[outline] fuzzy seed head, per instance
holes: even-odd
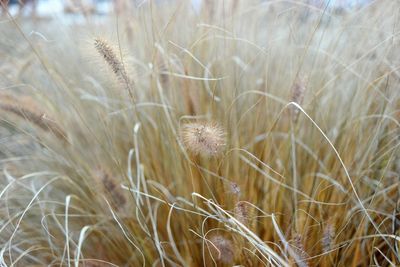
[[[125,84],[126,89],[128,92],[131,98],[134,99],[132,91],[132,82],[129,78],[123,63],[117,56],[113,49],[108,43],[107,41],[100,38],[96,38],[94,41],[94,46],[99,54],[103,57],[107,64],[109,65],[113,72],[120,81]]]
[[[230,189],[231,193],[232,193],[238,197],[240,197],[241,193],[241,190],[238,184],[234,182],[231,182],[230,185]]]
[[[292,90],[291,101],[296,103],[300,105],[302,105],[304,97],[306,90],[306,82],[307,78],[304,78],[297,81],[296,81],[292,88]],[[298,108],[294,106],[291,106],[292,119],[296,122],[298,118],[300,112]]]
[[[331,250],[333,245],[333,241],[335,237],[335,230],[333,225],[332,224],[328,224],[324,230],[323,237],[321,241],[324,253],[325,252],[327,252]]]
[[[303,103],[304,95],[306,90],[305,83],[304,81],[300,80],[295,83],[292,89],[292,102],[295,102],[300,105]]]
[[[236,203],[234,210],[234,215],[237,220],[243,224],[246,225],[248,224],[250,215],[249,208],[246,202],[240,201]]]
[[[234,259],[234,248],[231,240],[228,239],[221,235],[213,235],[209,240],[210,243],[208,245],[211,255],[213,259],[219,261],[224,264],[232,264]]]
[[[15,95],[11,95],[2,93],[0,95],[0,111],[8,113],[13,114],[28,121],[32,123],[43,130],[51,132],[58,138],[62,140],[67,140],[66,133],[57,122],[52,119],[42,110],[38,106],[32,99],[27,96],[23,97]]]
[[[295,253],[297,254],[295,259],[296,263],[299,267],[308,267],[309,265],[307,259],[309,257],[306,251],[303,243],[302,238],[300,234],[295,234],[293,241],[294,249]]]
[[[113,204],[115,204],[114,208],[118,210],[124,207],[127,201],[121,190],[117,185],[115,177],[114,177],[108,172],[103,169],[99,168],[94,171],[94,175],[96,179],[98,179],[100,183],[102,186],[102,191],[107,194],[109,194],[112,200]]]
[[[214,123],[188,123],[183,126],[181,132],[181,137],[184,144],[187,150],[196,155],[199,154],[205,156],[215,156],[221,153],[225,145],[225,135],[224,131],[221,127]]]
[[[109,44],[104,40],[97,37],[94,41],[94,45],[99,54],[103,56],[104,60],[108,63],[113,71],[116,75],[120,75],[123,71],[124,72],[122,64],[116,55],[116,54]]]

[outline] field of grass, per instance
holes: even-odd
[[[79,23],[66,25],[56,19],[33,21],[27,18],[2,17],[0,23],[0,266],[364,266],[400,266],[400,252],[400,1],[380,0],[350,11],[307,5],[305,1],[205,1],[200,10],[194,10],[189,0],[146,1],[140,6],[132,6],[120,14],[94,19],[88,14]]]

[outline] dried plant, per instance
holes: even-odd
[[[95,172],[94,177],[98,177],[99,181],[103,193],[111,196],[111,200],[114,205],[112,206],[117,210],[118,210],[122,208],[126,205],[127,200],[122,191],[122,190],[118,184],[118,182],[113,176],[113,175],[101,168],[98,168]]]
[[[208,246],[212,257],[215,260],[225,264],[232,264],[234,260],[234,247],[232,241],[221,235],[217,234],[216,234],[209,238]]]
[[[41,111],[38,107],[34,105],[32,100],[28,101],[20,101],[16,97],[9,94],[0,94],[0,109],[4,112],[10,113],[15,115],[29,122],[34,124],[43,130],[50,132],[60,139],[66,140],[67,137],[65,132],[54,119],[50,118],[45,112]]]
[[[374,1],[362,8],[355,7],[343,13],[336,12],[333,5],[322,8],[296,1],[206,1],[196,9],[187,1],[144,1],[119,12],[118,20],[110,14],[67,25],[51,19],[33,24],[29,19],[3,20],[0,29],[0,220],[0,266],[322,266],[400,266],[399,245],[399,132],[400,128],[399,19],[400,2],[388,0]],[[79,41],[111,32],[117,34],[118,46],[98,37],[90,44],[90,49],[105,62],[95,65]]]
[[[303,244],[302,238],[300,234],[295,234],[293,240],[293,246],[295,254],[295,256],[296,256],[294,260],[297,266],[301,267],[305,267],[309,266],[307,258],[309,257]]]
[[[335,230],[333,225],[332,224],[328,224],[325,228],[324,231],[323,236],[321,241],[323,249],[324,252],[328,252],[332,250],[334,244],[333,244],[335,236]]]
[[[250,212],[249,207],[247,203],[242,201],[240,201],[235,204],[234,213],[236,219],[240,222],[245,225],[248,225],[250,218]]]
[[[103,57],[107,64],[109,65],[116,77],[124,83],[129,94],[132,100],[133,98],[134,100],[133,96],[132,87],[131,89],[132,84],[131,80],[130,80],[122,61],[119,59],[117,55],[113,49],[108,43],[106,40],[100,38],[96,38],[94,41],[94,45],[99,54]]]
[[[181,137],[188,151],[192,152],[194,154],[199,154],[205,156],[215,156],[221,153],[225,146],[225,135],[224,131],[220,126],[215,123],[199,123],[188,123],[182,126],[181,133]]]
[[[304,96],[306,91],[306,85],[307,79],[305,78],[301,78],[303,79],[298,79],[294,84],[291,91],[292,95],[291,96],[291,101],[298,104],[298,105],[302,105],[303,103]],[[297,122],[299,115],[300,110],[295,106],[291,106],[291,115],[293,122]]]

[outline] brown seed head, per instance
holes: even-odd
[[[240,201],[235,204],[234,213],[235,218],[240,222],[245,225],[247,225],[249,221],[250,213],[249,208],[246,202]]]
[[[224,131],[221,127],[214,123],[188,123],[183,126],[181,132],[181,137],[185,146],[187,150],[197,155],[198,154],[205,156],[215,156],[219,154],[223,149],[225,145],[225,135]]]
[[[214,235],[209,239],[209,243],[208,245],[211,255],[213,259],[225,264],[232,264],[234,259],[234,250],[233,246],[232,241],[228,239],[221,235]]]
[[[233,182],[231,182],[230,185],[230,192],[238,197],[240,197],[241,193],[241,191],[240,187],[237,183]]]
[[[121,75],[124,71],[123,65],[122,64],[118,58],[116,54],[112,48],[107,42],[108,41],[98,38],[97,37],[94,41],[94,45],[99,54],[100,54],[109,65],[113,71],[116,75]]]
[[[331,250],[333,245],[333,241],[335,237],[335,229],[333,225],[332,224],[328,224],[324,230],[323,235],[323,237],[321,241],[324,253],[325,252],[327,252]]]
[[[307,259],[309,257],[306,251],[302,240],[302,236],[299,234],[295,234],[293,240],[294,250],[296,254],[295,261],[298,267],[308,267],[309,265]]]
[[[57,122],[52,119],[42,110],[38,106],[33,99],[28,96],[21,96],[2,93],[0,95],[0,111],[8,113],[13,114],[32,123],[38,127],[45,131],[51,132],[58,138],[62,140],[67,140],[66,133]]]
[[[105,193],[110,195],[111,198],[115,209],[119,210],[124,207],[127,201],[121,189],[118,185],[116,179],[112,174],[101,168],[96,168],[93,174],[94,176],[102,186],[101,190]]]
[[[300,105],[302,105],[304,97],[306,90],[306,86],[307,78],[305,77],[306,78],[299,79],[296,81],[292,88],[292,90],[291,101],[296,103]],[[294,106],[291,106],[291,113],[293,121],[296,122],[298,118],[300,112],[298,108]]]
[[[100,38],[96,38],[94,41],[94,45],[99,54],[103,57],[106,62],[110,67],[116,76],[121,82],[125,83],[126,89],[128,92],[131,98],[134,99],[133,96],[131,87],[132,83],[132,82],[129,78],[123,63],[122,62],[117,56],[113,49],[108,43],[106,40]]]

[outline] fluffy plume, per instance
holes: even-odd
[[[308,262],[307,261],[308,256],[303,243],[302,238],[300,234],[295,234],[294,238],[293,239],[294,250],[296,254],[296,256],[295,261],[297,265],[301,267],[305,267],[309,266]]]
[[[291,102],[294,102],[300,105],[302,105],[304,97],[306,90],[306,78],[301,78],[303,79],[298,79],[294,84],[291,91],[292,93],[291,98]],[[297,122],[299,114],[299,112],[300,112],[298,108],[294,106],[291,106],[291,112],[292,120],[295,122]]]
[[[323,237],[321,241],[323,250],[325,252],[327,252],[332,249],[333,241],[333,240],[335,236],[335,230],[333,225],[332,224],[328,224],[324,230]]]
[[[0,94],[0,109],[6,112],[11,113],[35,125],[41,129],[45,131],[51,132],[60,139],[66,140],[66,134],[64,130],[52,119],[44,112],[34,105],[32,100],[26,101],[26,97],[23,99],[19,100],[15,97],[11,95],[5,94]]]
[[[108,172],[100,168],[99,167],[96,171],[95,169],[94,175],[99,181],[102,186],[102,191],[111,196],[112,201],[114,205],[114,208],[118,210],[124,207],[126,203],[126,199],[121,189],[116,182],[112,175]]]
[[[215,156],[222,152],[222,151],[225,146],[225,134],[223,129],[215,123],[188,123],[183,126],[181,130],[181,137],[185,146],[186,146],[187,150],[197,155],[198,154],[205,156]]]
[[[234,259],[234,247],[231,240],[230,240],[223,236],[218,234],[219,235],[213,235],[209,240],[209,245],[208,243],[209,250],[213,259],[225,264],[232,264]]]
[[[101,55],[110,67],[118,79],[122,81],[125,85],[128,92],[131,98],[133,99],[133,96],[131,86],[132,83],[128,76],[128,75],[122,61],[119,60],[116,54],[112,48],[105,39],[97,38],[94,41],[94,45],[99,54]]]
[[[249,208],[246,202],[240,201],[236,203],[234,210],[234,214],[236,219],[240,222],[245,225],[247,225],[249,221],[249,216],[250,216],[249,212]]]
[[[228,185],[230,185],[230,192],[238,197],[240,197],[241,193],[241,191],[240,187],[237,183],[233,182],[232,182]]]

